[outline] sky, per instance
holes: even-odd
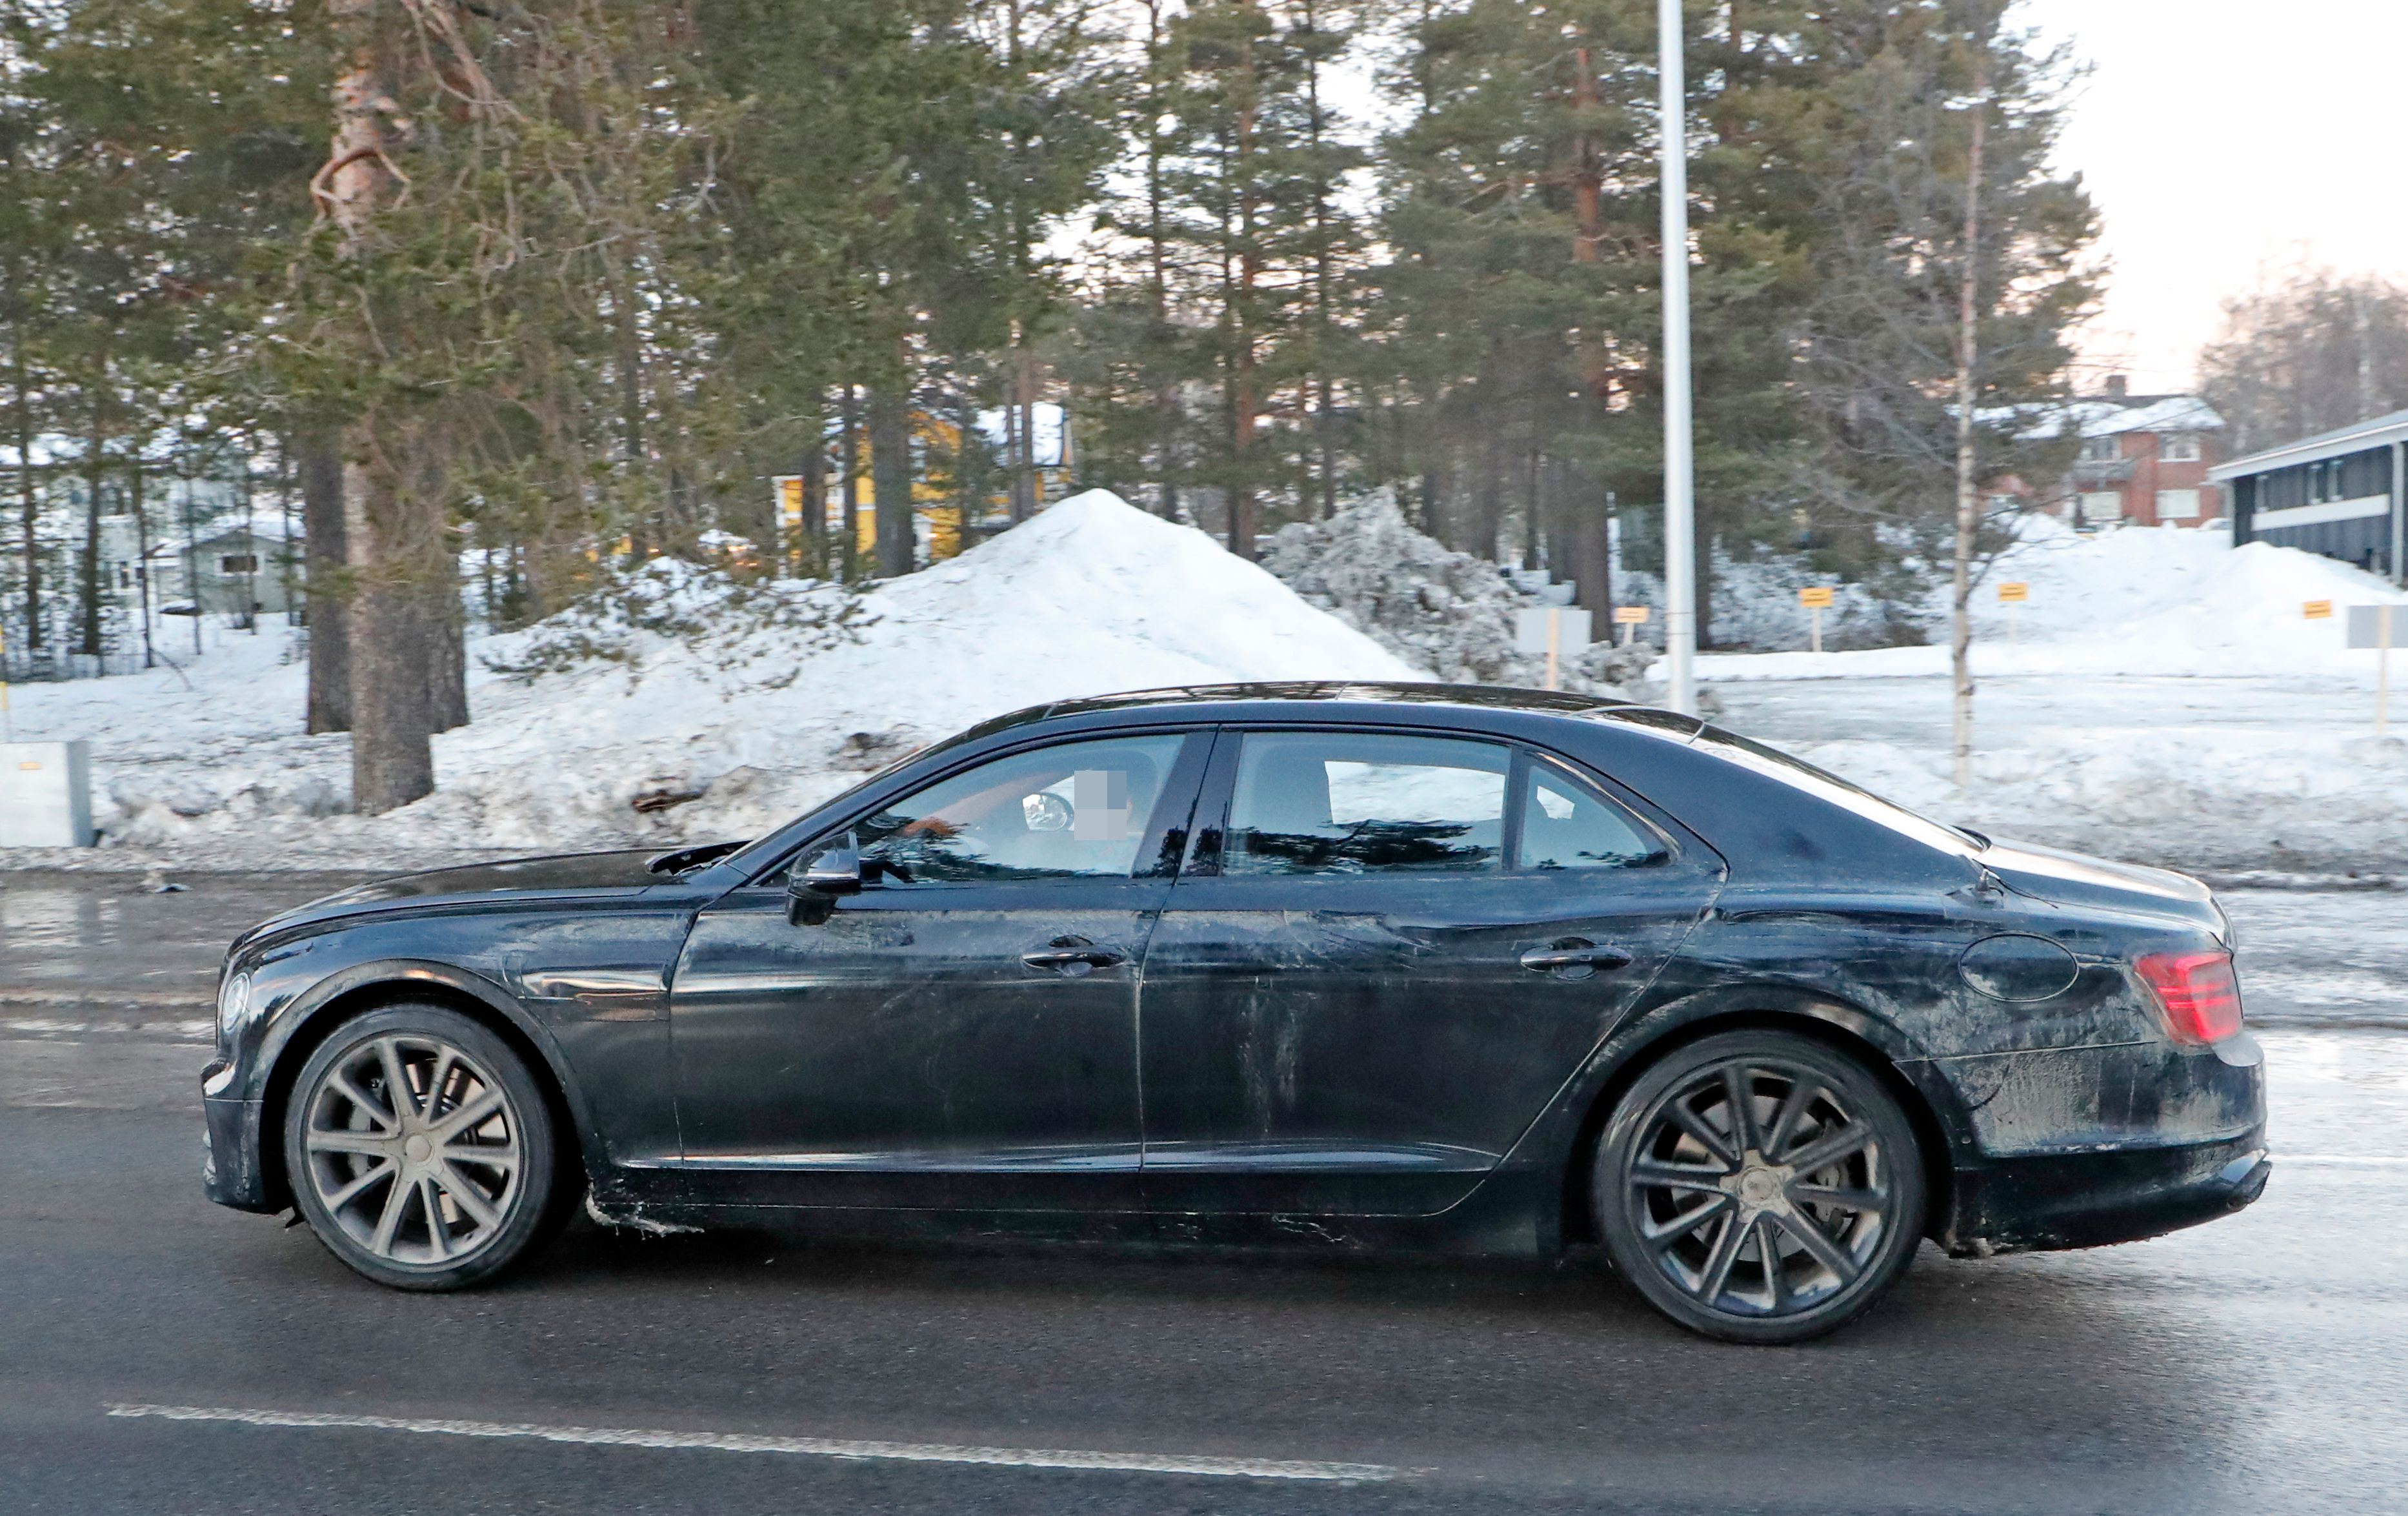
[[[2104,219],[2101,251],[2111,264],[2103,313],[2085,340],[2086,379],[2122,369],[2137,393],[2178,390],[2190,383],[2195,352],[2216,332],[2221,299],[2254,286],[2263,268],[2303,261],[2408,279],[2408,188],[2396,169],[2408,122],[2408,0],[2022,0],[2019,22],[2071,42],[2091,65],[2059,147],[2060,166],[2082,174]]]

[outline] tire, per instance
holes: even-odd
[[[379,1283],[404,1290],[437,1292],[466,1288],[494,1278],[558,1230],[575,1186],[563,1180],[559,1138],[543,1091],[521,1057],[489,1029],[445,1005],[415,1003],[384,1006],[340,1025],[307,1060],[295,1080],[284,1119],[284,1158],[297,1208],[322,1244],[351,1269]],[[404,1090],[403,1110],[389,1099],[397,1078]]]
[[[1663,1314],[1690,1330],[1729,1342],[1792,1344],[1835,1331],[1870,1310],[1909,1266],[1921,1238],[1926,1202],[1924,1165],[1911,1121],[1881,1078],[1855,1059],[1816,1040],[1776,1030],[1747,1030],[1717,1034],[1671,1051],[1643,1072],[1618,1101],[1598,1140],[1591,1179],[1594,1217],[1614,1266]],[[1733,1132],[1733,1115],[1744,1116],[1744,1131]]]

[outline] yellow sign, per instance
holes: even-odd
[[[2004,582],[1998,585],[1998,598],[2000,601],[2009,603],[2021,603],[2028,601],[2028,585],[2023,582]]]
[[[1799,590],[1799,599],[1802,607],[1813,609],[1830,608],[1834,602],[1834,590],[1828,586],[1810,586]]]
[[[2303,604],[2303,619],[2331,619],[2334,614],[2334,602],[2329,599],[2306,600]]]
[[[1626,605],[1614,608],[1612,618],[1617,625],[1643,625],[1651,619],[1651,609],[1643,605]]]

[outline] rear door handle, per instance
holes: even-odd
[[[1022,961],[1030,968],[1053,971],[1069,976],[1082,976],[1096,969],[1113,966],[1125,961],[1125,954],[1111,949],[1099,947],[1080,937],[1056,938],[1047,948],[1022,954]]]
[[[1587,976],[1577,971],[1616,970],[1627,966],[1633,960],[1629,952],[1608,946],[1602,947],[1579,939],[1569,939],[1546,948],[1532,949],[1521,955],[1520,961],[1525,968],[1539,972],[1571,972],[1576,976]]]

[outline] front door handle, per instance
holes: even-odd
[[[1047,948],[1022,954],[1022,961],[1031,968],[1056,972],[1068,976],[1082,976],[1100,968],[1110,967],[1125,961],[1125,955],[1115,950],[1096,946],[1083,938],[1064,937],[1055,939]]]
[[[1546,948],[1532,949],[1521,955],[1520,963],[1532,971],[1563,973],[1567,977],[1586,977],[1600,970],[1614,970],[1626,967],[1633,960],[1629,952],[1608,946],[1598,946],[1583,939],[1571,938],[1560,941]]]

